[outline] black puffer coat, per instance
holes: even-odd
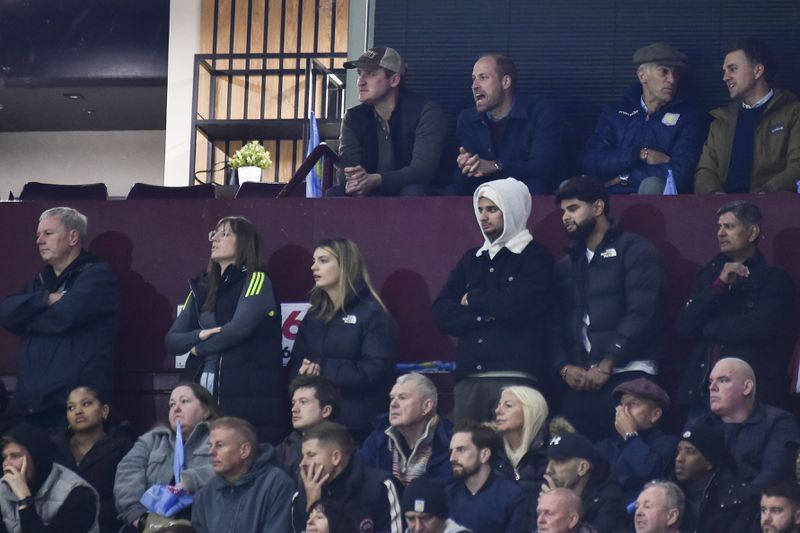
[[[54,461],[65,466],[80,476],[95,488],[99,495],[100,510],[98,519],[101,533],[116,533],[123,524],[117,517],[113,491],[117,465],[132,447],[136,439],[136,434],[128,423],[122,423],[108,429],[105,437],[99,441],[88,451],[79,464],[75,462],[70,445],[71,431],[60,432],[51,436],[55,451]]]
[[[231,265],[222,274],[213,313],[201,310],[207,294],[205,275],[190,282],[191,292],[185,307],[166,336],[167,353],[182,354],[196,348],[197,356],[189,356],[182,378],[191,381],[198,381],[203,371],[205,356],[217,354],[218,358],[214,391],[218,402],[225,414],[246,419],[257,428],[260,440],[277,443],[286,435],[288,427],[288,388],[285,370],[282,365],[282,351],[281,314],[271,282],[263,271],[248,273],[242,268]],[[223,330],[203,341],[199,341],[200,330],[220,326]]]
[[[379,414],[386,411],[388,403],[388,394],[393,378],[393,367],[397,357],[397,333],[395,324],[389,314],[371,294],[368,288],[363,286],[345,302],[345,312],[340,312],[329,321],[322,321],[312,307],[299,325],[289,365],[291,377],[296,376],[304,358],[320,364],[322,376],[329,379],[341,389],[342,402],[338,421],[354,432],[355,436],[363,438],[370,432],[372,420]]]

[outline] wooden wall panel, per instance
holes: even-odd
[[[200,54],[206,54],[213,53],[214,49],[214,24],[215,4],[214,0],[202,0],[201,9],[200,47]]]
[[[283,0],[269,0],[269,7],[268,20],[266,21],[267,29],[267,53],[282,53],[282,34]],[[280,61],[276,59],[272,59],[268,61],[268,68],[280,68]]]
[[[216,33],[213,45],[213,53],[218,53],[223,54],[231,52],[231,46],[230,42],[231,32],[232,9],[231,0],[217,0],[216,17]],[[214,65],[218,68],[229,68],[231,64],[227,61],[219,61]]]
[[[245,0],[237,0],[235,4],[235,9],[232,34],[233,34],[233,53],[249,53],[249,40],[250,28],[248,25],[248,16],[250,12],[250,2]],[[243,69],[248,68],[248,61],[244,60],[235,60],[233,63],[233,69]]]
[[[346,55],[349,0],[201,0],[201,52],[208,54],[275,54],[276,58],[260,59],[213,60],[208,62],[217,70],[240,69],[253,72],[248,74],[217,72],[213,77],[200,73],[196,105],[197,119],[242,120],[307,119],[309,109],[309,99],[319,118],[325,118],[323,77],[318,77],[311,94],[307,94],[310,83],[306,78],[305,71],[308,59],[297,54],[312,54],[324,65],[341,67],[344,57],[332,59],[332,54]],[[274,168],[264,174],[264,181],[287,181],[302,160],[305,150],[305,139],[270,139],[261,140],[276,160]],[[214,139],[213,144],[204,139],[196,144],[196,170],[207,170],[209,149],[212,166],[217,167],[242,144],[229,139]],[[226,175],[221,169],[207,174],[217,183],[223,183]],[[211,104],[213,90],[213,110]]]
[[[333,28],[335,29],[334,42],[334,52],[348,52],[348,29],[349,7],[349,0],[338,0],[336,3],[336,19]],[[341,68],[346,59],[343,58],[334,60],[334,68]]]

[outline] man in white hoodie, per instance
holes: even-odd
[[[456,374],[458,381],[454,389],[456,419],[469,418],[478,421],[490,420],[503,387],[511,385],[538,386],[548,370],[548,322],[553,303],[551,289],[554,285],[553,261],[546,249],[534,240],[527,227],[531,209],[531,196],[525,184],[511,177],[484,183],[473,194],[474,211],[484,239],[482,245],[467,252],[458,263],[433,305],[433,315],[441,333],[459,337]]]

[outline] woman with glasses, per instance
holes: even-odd
[[[242,217],[230,216],[221,219],[209,235],[211,254],[206,272],[190,282],[190,292],[183,309],[166,336],[167,353],[177,355],[189,353],[182,379],[198,382],[213,394],[221,409],[229,415],[246,419],[257,428],[260,440],[276,443],[286,434],[286,415],[288,408],[286,375],[282,363],[281,313],[272,285],[260,263],[261,241],[252,222]]]
[[[328,379],[341,389],[342,403],[338,420],[350,430],[354,438],[360,442],[370,431],[373,418],[386,410],[388,392],[391,385],[397,347],[396,327],[383,303],[371,285],[363,258],[356,244],[350,240],[338,238],[320,241],[315,247],[311,269],[315,283],[310,295],[311,307],[299,326],[289,365],[292,375],[305,374],[320,375]]]

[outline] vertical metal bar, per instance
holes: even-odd
[[[268,40],[269,36],[268,25],[269,27],[270,0],[265,0],[263,39],[263,51],[266,55],[268,52]],[[267,94],[266,83],[267,79],[266,72],[261,75],[262,82],[260,119],[265,120]],[[267,60],[265,56],[262,65],[265,72],[267,68]]]
[[[284,68],[285,38],[286,10],[286,0],[282,0],[281,20],[280,45],[279,52],[280,56],[279,60],[278,77],[277,104],[277,118],[282,119],[282,105],[283,83],[283,77],[282,72]]]
[[[192,99],[192,113],[190,139],[190,172],[188,185],[194,185],[195,169],[196,148],[197,124],[197,107],[199,79],[199,60],[196,55],[194,58],[193,82]]]
[[[229,34],[229,53],[233,53],[235,22],[236,0],[231,0],[231,12]],[[227,96],[226,120],[231,120],[232,94],[232,87],[233,79],[232,75],[228,75],[227,78],[228,87]],[[229,69],[233,69],[233,60],[229,60],[228,67]],[[227,147],[226,149],[226,155],[227,153]]]
[[[249,72],[250,66],[252,18],[252,0],[247,0],[248,4],[247,16],[246,47],[246,51],[247,57],[245,61],[245,70]],[[244,76],[244,91],[243,114],[244,119],[248,119],[248,105],[249,95],[250,75],[249,73]]]
[[[295,74],[294,103],[295,101],[293,118],[297,119],[301,118],[299,113],[300,107],[300,76],[298,72],[299,68],[295,68]],[[303,27],[303,0],[297,0],[298,6],[298,21],[296,45],[298,54],[301,52],[301,44],[302,40],[301,38]],[[299,58],[295,62],[295,67],[298,67]]]
[[[331,18],[331,30],[330,55],[327,67],[328,66],[330,70],[333,70],[335,66],[335,60],[334,55],[336,52],[335,42],[336,36],[336,22],[337,4],[337,0],[331,0],[331,6],[332,11]]]
[[[275,181],[280,183],[280,164],[281,144],[281,140],[276,138],[275,160],[274,165],[275,163],[276,170]]]
[[[212,48],[211,53],[215,55],[218,51],[217,49],[218,43],[218,35],[219,13],[219,0],[214,0],[214,8],[213,27]],[[216,67],[216,60],[212,60],[212,69]]]
[[[315,7],[315,12],[316,14],[314,20],[314,30],[313,51],[315,54],[319,52],[319,29],[320,7],[320,0],[316,0]]]
[[[293,177],[297,169],[297,150],[298,144],[297,142],[294,138],[292,141],[291,139],[292,145],[292,158],[291,163],[292,169],[291,173]]]

